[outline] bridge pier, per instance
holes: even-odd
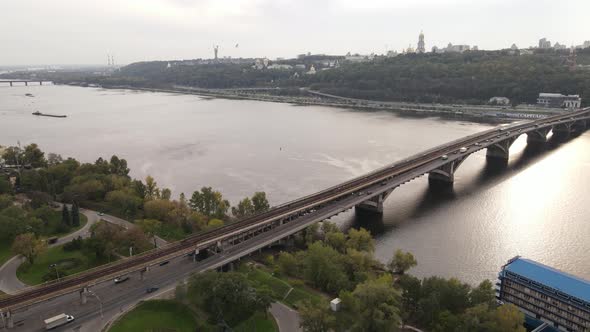
[[[86,288],[85,286],[84,288],[80,290],[80,301],[82,305],[86,304],[88,300],[87,296],[88,290],[87,286]]]
[[[146,266],[144,269],[140,270],[140,280],[143,281],[145,280],[145,275],[148,271],[149,273],[149,266]]]
[[[554,136],[558,138],[564,139],[570,136],[571,132],[571,128],[572,124],[570,123],[564,123],[556,125],[552,128],[553,134]]]
[[[193,262],[196,262],[197,260],[197,255],[199,254],[199,250],[197,249],[195,249],[193,256]]]
[[[28,82],[27,81],[24,82],[26,87],[27,85],[28,87]]]
[[[462,163],[468,156],[467,154],[461,158],[456,159],[449,162],[443,165],[437,169],[432,170],[429,174],[429,185],[438,186],[452,186],[454,182],[454,173]]]
[[[14,319],[11,311],[7,311],[6,313],[1,313],[2,318],[4,323],[4,325],[7,329],[11,329],[14,328]]]
[[[369,212],[383,213],[383,203],[391,193],[394,189],[391,189],[371,198],[368,200],[356,205],[355,209],[360,210],[371,211]]]
[[[486,158],[489,159],[499,159],[504,160],[507,162],[509,158],[509,149],[516,139],[516,137],[511,137],[488,147],[487,149]]]
[[[11,80],[9,83],[11,87],[13,86],[13,82]]]
[[[587,124],[585,120],[579,120],[581,121],[576,121],[571,124],[571,132],[576,134],[580,134],[583,132],[587,129]]]
[[[527,133],[527,144],[539,144],[546,143],[547,139],[547,135],[551,129],[550,127],[545,127],[547,128],[543,128],[533,131]]]

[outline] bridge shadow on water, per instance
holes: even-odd
[[[557,150],[565,143],[575,139],[578,135],[566,138],[555,136],[551,136],[545,144],[527,144],[522,150],[513,152],[512,159],[507,162],[495,159],[487,159],[482,169],[473,176],[461,178],[461,184],[458,189],[451,185],[442,185],[430,184],[426,181],[426,188],[420,193],[411,193],[402,197],[400,204],[394,202],[386,205],[384,214],[378,214],[357,209],[348,223],[350,227],[357,228],[363,227],[373,234],[382,234],[396,229],[404,223],[428,214],[441,207],[468,196],[486,191],[490,187],[510,179],[542,159],[548,157],[550,153]],[[393,192],[405,190],[403,185]],[[400,198],[393,195],[388,200],[394,200]],[[462,172],[461,167],[456,172]]]

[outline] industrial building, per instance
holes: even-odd
[[[500,303],[510,303],[518,307],[527,316],[527,322],[536,322],[538,331],[554,330],[563,331],[587,331],[590,327],[590,282],[534,261],[517,256],[509,260],[507,264],[502,267],[496,289],[496,297]]]
[[[538,105],[546,107],[563,108],[568,108],[575,109],[580,108],[581,104],[581,99],[579,95],[565,95],[557,93],[540,93],[537,102]]]

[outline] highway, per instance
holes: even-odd
[[[390,191],[404,183],[454,162],[461,161],[471,154],[482,149],[495,146],[507,140],[513,140],[520,135],[576,122],[585,124],[589,116],[590,108],[578,111],[533,121],[521,122],[484,131],[425,151],[396,163],[311,195],[277,206],[266,212],[208,232],[192,236],[186,239],[140,255],[65,278],[60,282],[34,287],[12,296],[0,300],[0,308],[5,312],[9,310],[16,313],[19,309],[66,294],[76,292],[86,286],[91,286],[93,290],[102,287],[101,283],[108,283],[117,275],[139,271],[148,266],[156,270],[159,262],[181,257],[197,249],[201,251],[212,249],[220,252],[198,263],[193,271],[197,272],[222,266],[301,230],[315,222],[323,220]],[[145,276],[149,276],[154,272],[150,270]]]

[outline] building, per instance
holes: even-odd
[[[489,104],[496,105],[510,105],[510,99],[506,97],[498,97],[497,96],[490,98],[489,103]]]
[[[290,65],[286,64],[272,64],[267,67],[267,69],[272,70],[291,70],[294,68]]]
[[[443,52],[455,52],[462,53],[470,50],[470,46],[468,45],[454,45],[451,43],[449,43],[446,48],[443,49]]]
[[[559,331],[587,331],[590,327],[590,282],[534,261],[517,256],[508,261],[499,274],[499,281],[496,285],[496,297],[500,303],[510,303],[518,307],[526,316],[528,325],[548,325]]]
[[[425,53],[425,48],[424,35],[422,31],[421,32],[419,35],[419,40],[417,46],[416,53]]]
[[[579,95],[564,95],[557,93],[540,93],[537,101],[537,105],[545,107],[564,108],[569,108],[571,109],[580,108],[581,104],[581,99]]]
[[[551,42],[545,38],[543,38],[539,40],[538,47],[542,49],[550,49],[551,47]]]

